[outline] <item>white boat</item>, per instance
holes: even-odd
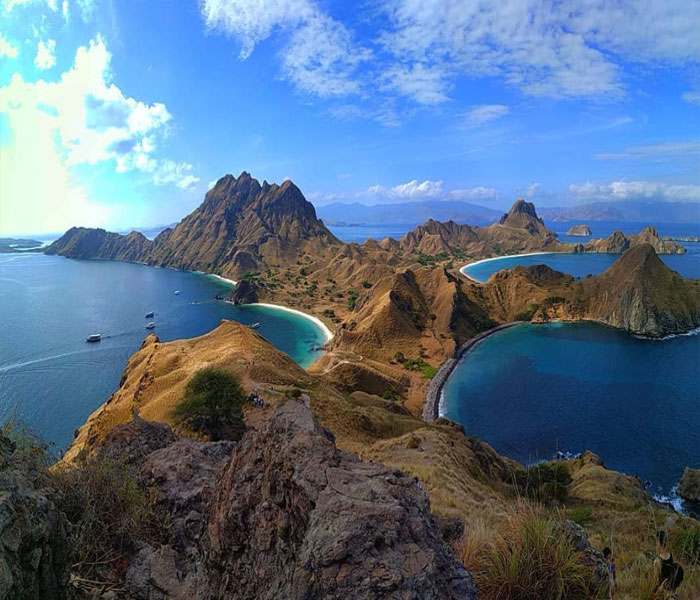
[[[179,295],[180,293],[180,291],[179,290],[175,290],[174,293],[174,295]]]
[[[95,342],[99,342],[101,339],[101,334],[97,333],[98,334],[92,334],[88,336],[87,335],[86,341],[90,343]]]
[[[150,322],[146,325],[146,329],[148,329],[150,330],[155,328],[155,324],[154,322]]]
[[[256,328],[260,327],[260,323],[258,322],[256,322],[249,326],[252,329],[258,329]]]
[[[154,311],[149,311],[151,312],[146,313],[145,318],[150,318],[154,317]]]

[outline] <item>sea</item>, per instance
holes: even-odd
[[[326,342],[322,333],[312,321],[294,314],[263,306],[238,306],[214,299],[214,295],[229,293],[231,285],[211,276],[169,269],[159,269],[131,263],[91,260],[76,260],[33,253],[0,254],[0,418],[17,420],[34,430],[61,451],[71,442],[76,428],[116,390],[128,359],[140,346],[148,332],[145,327],[150,320],[155,323],[154,333],[163,341],[198,336],[212,330],[225,318],[248,324],[260,323],[258,332],[305,368],[323,353],[319,348]],[[85,337],[100,332],[103,341],[88,344]],[[149,311],[155,311],[154,318],[144,318]]]
[[[442,409],[444,416],[463,424],[467,433],[485,440],[499,452],[524,464],[552,459],[560,452],[571,456],[589,449],[598,454],[609,468],[641,477],[652,492],[661,497],[673,498],[674,490],[686,466],[700,468],[700,333],[661,340],[642,339],[612,328],[590,323],[556,323],[543,325],[522,325],[493,334],[479,343],[461,360],[443,388]]]

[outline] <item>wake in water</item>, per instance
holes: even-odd
[[[82,350],[69,352],[35,359],[27,361],[0,366],[0,373],[4,373],[16,369],[32,365],[55,360],[66,357],[98,352],[103,351],[130,348],[127,346],[111,346],[109,347],[99,348],[93,349],[93,348]],[[92,361],[85,363],[87,365],[91,365]]]

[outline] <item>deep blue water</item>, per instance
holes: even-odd
[[[362,243],[370,238],[378,240],[388,237],[399,238],[422,223],[414,224],[373,224],[358,226],[329,226],[330,230],[340,239],[346,242],[355,242]],[[620,230],[627,234],[637,233],[650,224],[649,222],[625,222],[604,221],[588,223],[592,231],[592,238],[600,238],[607,237],[615,231]],[[691,235],[700,236],[700,223],[659,223],[655,225],[661,236],[684,236]],[[578,243],[584,243],[590,239],[589,237],[565,236],[566,231],[572,226],[580,222],[553,222],[545,221],[546,226],[558,234],[558,239],[563,242]]]
[[[523,325],[494,334],[478,344],[458,365],[444,387],[444,410],[446,416],[463,424],[467,432],[487,441],[498,451],[523,463],[552,458],[557,451],[577,453],[589,449],[601,456],[608,467],[639,476],[652,482],[655,490],[668,493],[679,480],[685,466],[700,468],[700,335],[682,336],[661,341],[644,340],[598,324],[572,324]]]
[[[257,331],[303,366],[307,366],[321,354],[315,347],[325,342],[321,332],[311,321],[295,315],[260,306],[239,307],[213,299],[213,294],[229,291],[230,286],[212,277],[168,269],[158,269],[122,262],[72,260],[60,257],[35,254],[0,254],[0,417],[17,417],[59,448],[65,448],[72,438],[74,430],[115,390],[128,359],[139,347],[146,335],[145,324],[151,320],[156,323],[155,334],[164,341],[201,335],[216,327],[224,317],[248,324],[261,323]],[[86,335],[100,332],[104,339],[94,344],[85,343]],[[156,312],[154,319],[145,319],[145,314],[152,310]]]
[[[539,264],[546,264],[556,270],[572,275],[577,278],[583,278],[590,274],[595,275],[600,274],[613,264],[621,256],[617,254],[596,254],[592,253],[582,254],[547,253],[543,254],[503,257],[473,264],[463,269],[463,273],[480,282],[485,282],[494,273],[502,269],[512,268],[516,266],[529,266]],[[700,243],[682,243],[687,250],[685,254],[679,255],[658,255],[662,260],[671,268],[685,277],[700,278]]]

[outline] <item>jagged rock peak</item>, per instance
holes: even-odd
[[[519,214],[526,214],[542,222],[542,220],[538,217],[534,203],[528,202],[521,198],[518,198],[512,206],[509,212],[503,215],[500,220],[500,224],[504,224],[508,219],[508,218]]]

